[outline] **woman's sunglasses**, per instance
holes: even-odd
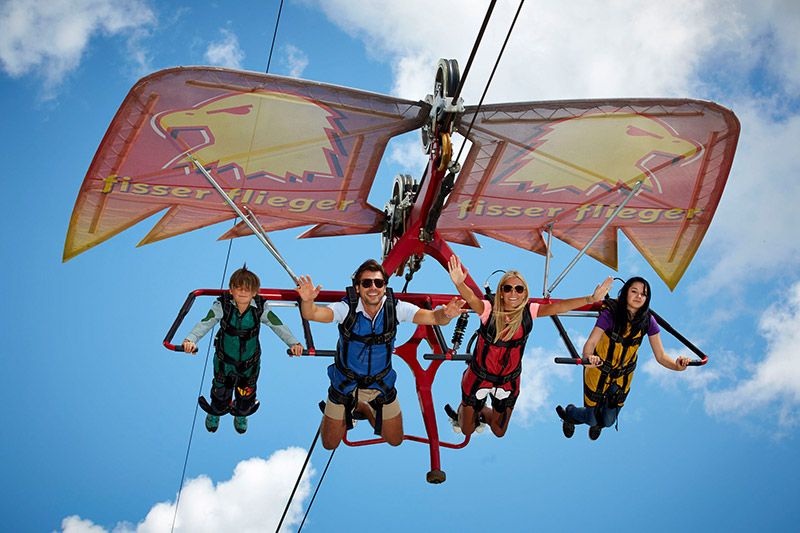
[[[360,280],[360,286],[366,289],[370,288],[374,285],[377,289],[383,288],[385,284],[385,280],[381,279],[365,278]]]
[[[525,290],[525,289],[526,288],[521,285],[517,285],[513,286],[508,284],[502,285],[502,289],[504,293],[509,293],[513,290],[512,289],[516,291],[518,294],[522,294]]]

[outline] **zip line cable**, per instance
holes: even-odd
[[[453,94],[452,101],[457,102],[466,79],[469,73],[472,63],[484,34],[486,28],[491,17],[496,1],[497,0],[492,0],[488,8],[484,19],[475,41],[463,74],[460,79],[459,84],[456,90]]]
[[[184,484],[190,451],[197,419],[199,404],[195,404],[194,413],[188,442],[184,460],[178,493],[176,499],[175,510],[170,531],[173,533],[177,516],[182,490]],[[281,0],[276,20],[267,63],[266,73],[269,73],[270,65],[275,43],[283,5],[283,0]],[[200,388],[198,396],[202,395],[203,391],[210,353],[210,349],[212,344],[211,339],[213,338],[216,328],[212,328],[209,339],[207,351],[200,384]],[[229,244],[224,265],[220,288],[224,288],[227,275],[227,271],[232,247],[233,239],[229,239]],[[234,226],[237,224],[238,217],[234,219]]]
[[[305,460],[298,476],[297,480],[291,493],[277,527],[275,533],[279,532],[299,484],[302,478],[303,474],[312,454],[320,434],[321,428],[321,424],[317,430]]]
[[[493,68],[487,82],[479,102],[474,112],[467,131],[464,135],[464,139],[457,155],[454,161],[458,161],[461,156],[469,135],[480,110],[493,78],[515,25],[525,0],[520,0],[519,5],[508,31]]]
[[[190,433],[185,455],[180,483],[178,493],[176,499],[175,510],[170,531],[174,533],[174,529],[182,490],[184,484],[189,455],[198,414],[199,404],[195,401],[195,406]],[[210,333],[208,345],[200,383],[200,388],[198,396],[202,395],[204,386],[205,377],[207,370],[210,353],[215,326]],[[221,290],[224,286],[227,274],[233,239],[230,238],[220,286]],[[237,217],[234,221],[234,226],[236,225]]]
[[[269,73],[272,56],[277,34],[279,24],[283,5],[283,0],[281,0],[277,16],[273,35],[269,53],[268,60],[266,68],[266,73]]]
[[[309,503],[303,518],[298,528],[297,533],[300,533],[307,517],[313,504],[322,482],[329,467],[336,449],[332,450],[326,465],[321,475],[311,499]]]

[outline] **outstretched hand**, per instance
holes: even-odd
[[[298,343],[296,344],[295,344],[290,347],[290,351],[293,356],[298,356],[302,355],[303,349],[303,348],[302,344]]]
[[[691,360],[690,358],[682,356],[676,357],[675,364],[679,367],[675,370],[680,371],[681,371],[685,370],[688,366]]]
[[[453,297],[444,308],[444,313],[447,318],[451,319],[457,316],[461,313],[461,308],[466,302],[463,298]]]
[[[600,284],[596,287],[591,297],[593,302],[602,301],[608,293],[613,283],[613,279],[610,275]]]
[[[452,255],[448,262],[448,268],[451,279],[456,286],[457,287],[466,280],[468,274],[468,270],[461,264],[460,260],[457,255]]]
[[[321,284],[315,287],[309,275],[305,275],[298,278],[298,285],[295,289],[303,302],[314,301],[322,288]]]

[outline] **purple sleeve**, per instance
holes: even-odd
[[[655,319],[651,313],[650,318],[650,322],[647,334],[649,336],[655,335],[660,333],[661,330]]]
[[[595,326],[603,330],[604,331],[608,331],[612,329],[614,324],[613,317],[609,309],[603,309],[600,313],[596,322]]]

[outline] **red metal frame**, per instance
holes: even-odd
[[[426,223],[428,215],[438,198],[447,169],[441,162],[441,146],[437,138],[433,145],[425,179],[407,221],[408,230],[400,237],[382,263],[387,272],[394,272],[414,255],[421,256],[425,254],[435,258],[446,270],[448,261],[454,253],[435,228],[428,241],[421,239],[421,231]],[[409,367],[413,373],[427,438],[404,434],[404,440],[429,444],[431,469],[426,477],[430,483],[439,483],[445,480],[445,475],[441,468],[440,447],[459,449],[465,447],[470,439],[467,435],[461,443],[442,442],[439,437],[436,416],[431,389],[436,373],[444,360],[434,360],[423,370],[417,355],[420,343],[425,340],[435,354],[444,354],[447,347],[442,345],[433,326],[419,325],[410,339],[402,345],[395,348],[395,352]],[[182,349],[170,343],[172,338],[196,296],[204,295],[217,296],[226,291],[219,289],[200,289],[191,293],[164,341],[164,346],[171,350]],[[398,298],[422,307],[431,309],[447,303],[452,299],[451,295],[427,295],[408,293],[398,293]],[[280,289],[260,289],[259,294],[270,301],[298,301],[298,295],[294,290]],[[319,291],[316,302],[340,302],[346,294],[342,291]],[[350,442],[346,437],[342,440],[349,446],[361,446],[386,442],[382,437]],[[466,282],[477,294],[481,294],[480,289],[469,275]],[[310,348],[309,355],[316,355],[316,351]]]
[[[434,354],[444,354],[447,348],[441,344],[433,326],[418,325],[412,336],[403,344],[395,348],[395,352],[411,369],[414,379],[424,425],[427,437],[404,435],[404,439],[429,445],[431,469],[426,479],[437,484],[445,480],[445,475],[441,469],[440,448],[459,449],[465,447],[470,441],[467,435],[461,443],[442,442],[439,437],[436,413],[431,390],[436,374],[445,359],[433,360],[425,369],[421,366],[418,352],[421,342],[425,340]],[[221,289],[198,289],[189,293],[185,302],[163,342],[165,347],[174,351],[183,351],[181,346],[172,344],[172,339],[197,296],[218,296],[228,291]],[[454,295],[440,294],[396,293],[397,298],[422,307],[431,309],[449,302]],[[298,302],[299,298],[295,290],[287,289],[262,288],[258,294],[270,301],[281,301]],[[343,291],[320,291],[315,301],[322,303],[340,302],[347,294]],[[351,441],[346,438],[342,440],[346,445],[356,447],[386,442],[382,437],[357,441]],[[308,356],[318,356],[323,355],[310,349]],[[541,303],[550,302],[553,300],[531,299]]]

